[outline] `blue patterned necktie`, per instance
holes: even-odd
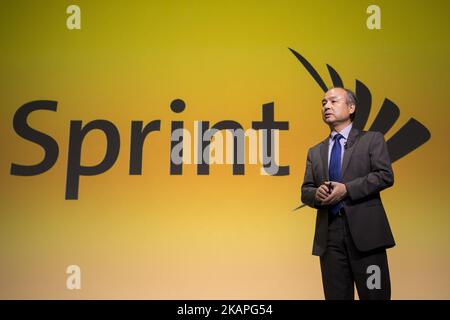
[[[341,155],[342,149],[340,139],[344,137],[340,134],[336,134],[334,137],[334,144],[332,148],[329,166],[329,181],[341,182]],[[343,206],[341,202],[339,202],[329,207],[329,211],[335,216]]]

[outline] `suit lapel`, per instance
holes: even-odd
[[[347,167],[349,163],[349,161],[354,149],[354,145],[357,140],[358,140],[360,132],[357,128],[353,127],[352,128],[350,132],[347,141],[347,146],[345,150],[344,151],[343,161],[342,165],[341,176],[343,178]]]
[[[328,157],[329,141],[329,137],[327,137],[322,143],[320,147],[320,152],[322,163],[322,167],[324,171],[324,181],[328,181],[329,179]]]

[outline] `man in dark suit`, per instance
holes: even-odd
[[[380,191],[393,185],[394,177],[386,143],[382,134],[378,132],[362,131],[352,127],[352,121],[357,111],[356,97],[352,91],[342,88],[331,88],[325,95],[322,101],[322,119],[330,128],[331,134],[323,141],[308,150],[305,175],[301,190],[301,200],[307,205],[317,209],[316,227],[313,248],[313,255],[320,256],[320,260],[325,299],[354,299],[354,287],[355,283],[360,299],[390,299],[391,290],[386,248],[394,247],[395,243],[380,196]]]

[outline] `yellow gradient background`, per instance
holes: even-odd
[[[368,30],[366,25],[368,1],[12,1],[3,4],[0,13],[1,54],[0,65],[0,299],[117,299],[323,299],[319,260],[311,254],[316,212],[310,208],[292,211],[300,202],[300,187],[303,177],[307,148],[322,140],[329,133],[320,116],[321,90],[288,49],[293,47],[311,62],[329,85],[326,62],[338,71],[347,87],[354,88],[355,77],[365,83],[372,91],[373,103],[368,125],[373,121],[385,96],[395,102],[401,110],[400,118],[386,136],[387,140],[413,116],[431,130],[432,140],[394,164],[395,186],[381,193],[398,246],[389,251],[393,299],[450,299],[449,186],[449,42],[448,1],[380,1],[382,30]],[[233,176],[229,165],[211,165],[209,176],[196,176],[196,165],[185,165],[181,176],[169,176],[170,121],[182,121],[192,133],[194,120],[210,121],[237,120],[245,129],[261,118],[261,104],[275,103],[275,120],[289,121],[290,130],[280,133],[280,163],[291,167],[289,177],[261,176],[259,165],[246,165],[245,176]],[[105,174],[80,178],[79,200],[64,200],[70,120],[82,120],[84,124],[95,119],[110,119],[120,130],[121,146],[118,162]],[[59,157],[54,168],[38,176],[22,177],[9,175],[11,163],[34,164],[42,161],[43,149],[19,137],[12,128],[13,115],[23,103],[41,99],[58,101],[58,112],[40,111],[30,115],[30,125],[52,136],[59,143]],[[161,131],[149,135],[145,143],[142,176],[128,175],[131,120],[149,121],[161,119]],[[106,147],[103,135],[97,131],[86,138],[81,161],[87,166],[101,161]],[[81,267],[82,290],[66,290],[66,266],[75,264]],[[66,29],[66,7],[72,3],[81,6],[81,30]],[[171,100],[181,97],[188,107],[178,115],[169,109]]]

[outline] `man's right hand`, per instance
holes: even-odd
[[[320,203],[326,198],[328,197],[330,193],[329,191],[330,191],[327,185],[323,184],[317,188],[315,195],[315,200]]]

